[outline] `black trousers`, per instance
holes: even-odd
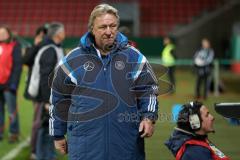
[[[209,86],[210,68],[202,67],[204,68],[198,68],[197,70],[197,74],[196,87],[195,96],[196,98],[200,98],[201,96],[201,87],[203,84],[203,97],[205,100],[208,96]]]
[[[175,92],[176,87],[175,86],[175,82],[176,84],[175,79],[175,66],[170,66],[172,67],[168,67],[168,77],[170,82],[172,86],[172,92]]]

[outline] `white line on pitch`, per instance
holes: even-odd
[[[19,144],[13,149],[4,156],[5,157],[0,158],[0,160],[11,160],[17,156],[21,151],[22,149],[29,145],[30,139],[30,137],[27,138],[27,139]]]

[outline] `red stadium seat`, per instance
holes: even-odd
[[[54,0],[51,1],[47,0],[38,1],[26,0],[17,1],[19,0],[1,0],[0,11],[0,24],[6,24],[15,29],[20,35],[27,36],[33,36],[36,28],[41,25],[47,22],[57,21],[63,22],[67,29],[67,36],[81,36],[85,32],[87,28],[88,18],[91,11],[95,5],[101,2],[100,0],[91,0],[91,3],[82,0],[76,1]],[[190,0],[186,0],[184,4],[182,1],[170,0],[152,0],[150,4],[148,0],[136,1],[139,3],[140,15],[140,30],[141,36],[159,36],[167,34],[176,24],[190,23],[192,18],[198,15],[203,11],[212,9],[218,5],[219,0],[198,0],[194,1],[194,3]],[[122,0],[126,3],[130,1]],[[116,1],[112,0],[113,3],[117,3]]]

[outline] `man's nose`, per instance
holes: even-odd
[[[106,34],[109,34],[107,35],[111,34],[111,28],[108,26],[106,29]]]

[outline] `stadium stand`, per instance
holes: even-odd
[[[61,0],[44,0],[40,1],[34,0],[1,0],[0,5],[0,24],[8,25],[12,30],[16,31],[19,35],[24,36],[33,36],[36,28],[44,23],[52,21],[60,21],[66,25],[66,31],[68,36],[80,36],[86,31],[87,27],[87,23],[90,12],[95,5],[104,1],[99,0],[91,0],[91,4],[87,1],[81,0],[73,0],[69,1]],[[151,36],[161,36],[167,33],[173,29],[177,24],[181,24],[188,23],[192,21],[194,17],[198,16],[205,11],[209,11],[215,8],[221,4],[223,0],[195,0],[194,2],[190,0],[151,0],[151,4],[149,0],[140,0],[142,1],[131,0],[134,2],[139,3],[140,17],[140,35],[138,35],[142,37]],[[125,2],[123,1],[117,1],[109,0],[104,2],[108,3],[112,3]]]

